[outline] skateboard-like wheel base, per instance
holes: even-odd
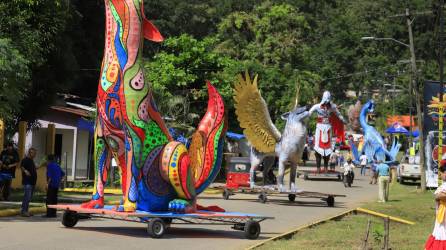
[[[63,214],[62,219],[62,223],[64,226],[69,228],[74,227],[77,223],[79,219],[78,214],[75,212],[69,211],[65,211]]]
[[[164,234],[166,230],[166,225],[162,219],[158,218],[154,218],[149,221],[147,231],[150,237],[151,236],[153,238],[161,238]]]
[[[244,228],[244,234],[247,239],[256,239],[259,237],[260,233],[261,230],[260,225],[257,221],[251,220],[250,220],[246,222]]]

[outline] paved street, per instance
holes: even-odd
[[[259,203],[256,195],[237,194],[226,201],[222,199],[220,195],[204,195],[200,197],[199,203],[205,205],[219,205],[228,211],[249,212],[276,217],[261,223],[262,233],[259,239],[255,241],[244,239],[242,231],[234,231],[228,226],[174,226],[163,239],[152,239],[147,236],[145,224],[101,219],[81,221],[72,229],[64,228],[60,222],[60,214],[58,219],[45,219],[35,216],[29,219],[18,217],[0,219],[0,249],[173,249],[177,248],[186,249],[242,249],[261,241],[313,221],[337,214],[349,208],[358,206],[361,202],[376,199],[377,193],[377,186],[368,185],[368,176],[362,178],[357,170],[355,182],[352,188],[345,188],[341,182],[335,181],[320,181],[312,180],[304,181],[301,177],[298,181],[299,188],[310,191],[328,192],[338,194],[347,194],[345,198],[341,197],[337,198],[334,209],[327,207],[325,202],[315,199],[298,199],[293,203],[289,202],[287,197],[270,197],[266,204]]]

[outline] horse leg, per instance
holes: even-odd
[[[250,160],[251,165],[250,172],[250,188],[254,188],[255,186],[255,172],[260,164],[262,160],[261,158],[264,158],[258,155],[254,154],[252,150],[251,149]]]
[[[293,163],[291,163],[290,176],[290,189],[292,192],[296,192],[297,190],[295,183],[296,177],[297,168],[297,164]]]
[[[279,191],[281,192],[285,191],[284,184],[284,180],[285,164],[285,160],[281,157],[279,155],[279,168],[278,177]]]
[[[267,185],[269,183],[267,183],[269,176],[269,172],[270,172],[272,167],[274,164],[275,159],[274,157],[271,161],[271,157],[265,157],[263,161],[264,166],[263,167],[263,185]]]

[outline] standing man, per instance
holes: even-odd
[[[377,171],[378,175],[379,195],[379,202],[387,202],[388,200],[389,193],[390,173],[390,167],[381,160],[378,160]]]
[[[360,159],[360,164],[361,168],[360,172],[361,176],[364,175],[365,175],[366,171],[367,162],[368,160],[366,154],[365,156],[365,152],[362,152],[362,156],[361,154],[359,161]]]
[[[31,201],[36,183],[37,179],[37,175],[36,166],[34,162],[34,159],[36,155],[36,149],[30,148],[26,157],[22,160],[21,164],[22,176],[22,182],[24,190],[24,195],[22,203],[21,212],[22,217],[28,217],[32,216],[28,211],[30,201]]]
[[[378,179],[377,174],[378,176],[377,169],[377,162],[372,162],[370,166],[370,180],[369,184],[371,184],[376,185],[377,183],[377,177]]]
[[[58,196],[58,192],[60,184],[62,178],[65,174],[55,160],[55,156],[53,155],[48,155],[47,160],[48,160],[47,171],[47,196],[46,200],[47,210],[46,216],[45,214],[44,217],[56,217],[56,209],[50,208],[48,208],[48,205],[53,205],[57,204]]]
[[[17,150],[16,151],[12,142],[9,142],[6,149],[1,152],[0,157],[0,173],[7,174],[11,176],[13,178],[15,178],[15,172],[19,162],[19,156]],[[11,187],[12,179],[7,179],[9,180],[4,180],[0,185],[0,190],[2,190],[2,196],[3,200],[8,201],[9,199],[10,191]]]
[[[313,105],[309,112],[311,116],[315,111],[317,114],[317,121],[315,135],[314,147],[316,159],[317,172],[320,173],[321,160],[323,157],[324,161],[324,168],[328,170],[328,164],[329,158],[333,151],[332,138],[333,134],[337,136],[342,142],[345,136],[344,133],[344,126],[345,120],[337,108],[335,104],[331,102],[331,95],[329,91],[325,91],[323,94],[322,101],[318,104]]]

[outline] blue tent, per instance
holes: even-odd
[[[396,122],[395,122],[392,126],[386,129],[386,133],[391,134],[409,134],[409,131],[403,127],[400,123]]]
[[[229,132],[226,133],[226,137],[227,137],[234,140],[240,140],[245,138],[245,135],[243,134],[239,134],[227,131]]]

